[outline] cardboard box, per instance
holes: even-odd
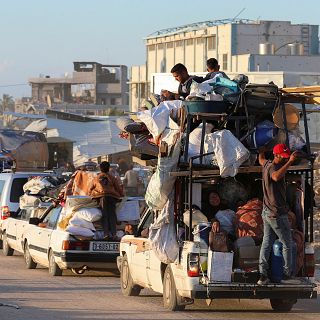
[[[208,274],[209,281],[226,282],[231,282],[231,278],[233,261],[233,253],[231,252],[214,252],[210,250],[209,249],[208,256],[208,270],[207,274]]]
[[[247,269],[258,269],[259,263],[260,250],[260,246],[244,246],[235,249],[235,262],[234,267],[239,268],[246,270]]]

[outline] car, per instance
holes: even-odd
[[[15,250],[24,254],[25,263],[27,268],[34,269],[39,264],[49,268],[49,273],[53,276],[61,276],[63,270],[70,269],[75,273],[80,274],[89,269],[93,269],[116,270],[116,259],[119,254],[119,242],[113,242],[93,240],[82,240],[61,229],[57,226],[60,216],[62,210],[62,206],[51,206],[46,210],[41,218],[33,217],[33,214],[26,209],[22,209],[15,218],[10,217],[3,223],[3,253],[7,256],[11,256]]]
[[[24,193],[23,189],[23,185],[27,182],[30,177],[35,176],[47,176],[49,173],[37,172],[18,172],[9,171],[0,173],[0,235],[0,246],[2,246],[2,222],[10,216],[15,216],[19,208],[19,199]]]

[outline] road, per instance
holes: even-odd
[[[305,320],[309,319],[315,320],[320,319],[320,299],[314,300],[302,300],[297,303],[291,313],[285,314],[279,314],[272,312],[267,300],[260,301],[244,300],[239,302],[238,300],[216,301],[209,307],[202,301],[198,301],[193,305],[187,307],[186,311],[173,313],[165,310],[162,306],[162,297],[150,291],[143,290],[140,297],[124,297],[121,293],[119,283],[119,277],[112,273],[88,272],[80,276],[67,272],[61,277],[50,277],[47,269],[41,267],[34,270],[27,270],[24,265],[23,257],[18,255],[11,257],[4,257],[0,252],[0,320],[58,320],[69,319],[73,320],[80,319],[171,319],[258,319]]]

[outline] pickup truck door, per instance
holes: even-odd
[[[47,215],[45,219],[44,219],[42,223],[42,227],[37,226],[33,232],[28,237],[28,242],[31,256],[39,263],[45,266],[48,266],[48,256],[50,245],[51,235],[55,228],[61,211],[61,207],[57,207],[52,209]]]
[[[129,240],[131,243],[130,247],[131,253],[131,257],[130,270],[133,281],[146,287],[150,286],[147,276],[147,260],[149,256],[149,251],[151,250],[150,241],[146,238],[149,227],[153,220],[153,214],[149,209],[143,217],[143,219],[140,224],[138,228],[137,238],[136,236]]]

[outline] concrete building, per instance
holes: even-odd
[[[90,104],[107,106],[111,107],[128,106],[128,76],[127,67],[123,65],[105,65],[95,62],[85,62],[74,62],[74,71],[71,77],[67,75],[62,78],[52,78],[48,76],[28,79],[32,89],[32,101],[36,103],[47,103],[49,107],[54,104],[64,104],[68,103],[85,104],[90,105]]]
[[[221,69],[227,73],[268,72],[275,71],[306,72],[320,72],[319,37],[319,25],[293,24],[288,21],[270,21],[232,20],[220,20],[201,22],[158,31],[146,37],[146,44],[147,60],[145,73],[141,72],[143,67],[132,67],[130,86],[131,109],[135,110],[144,100],[138,93],[145,89],[144,95],[148,96],[150,91],[152,78],[154,73],[169,73],[172,67],[177,63],[183,63],[191,73],[200,73],[206,71],[206,59],[215,57],[219,62]]]

